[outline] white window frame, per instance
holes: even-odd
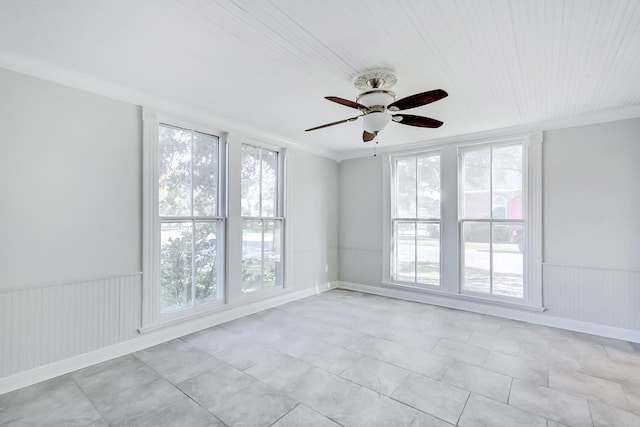
[[[459,184],[458,191],[458,208],[459,264],[459,293],[466,295],[471,295],[483,298],[520,303],[525,301],[525,290],[528,286],[526,274],[527,263],[526,256],[526,232],[529,228],[528,207],[528,191],[526,180],[528,173],[528,155],[525,141],[501,141],[494,143],[475,144],[458,147],[458,180]],[[493,282],[491,278],[493,274],[493,224],[515,224],[522,224],[525,234],[525,250],[523,256],[523,298],[511,297],[497,294],[493,294]],[[521,219],[502,219],[493,217],[494,198],[493,191],[493,175],[492,162],[494,148],[520,146],[522,150],[522,200],[523,206]],[[464,152],[489,148],[491,158],[489,167],[490,181],[490,208],[491,218],[486,219],[472,218],[465,218],[464,213]],[[477,292],[463,288],[465,263],[464,252],[464,236],[463,230],[465,222],[488,223],[490,228],[489,236],[490,280],[489,286],[490,293]],[[504,207],[506,212],[506,203]]]
[[[417,160],[422,157],[438,157],[440,165],[440,184],[442,183],[442,174],[441,153],[437,150],[426,150],[422,151],[391,156],[390,160],[391,174],[391,188],[390,186],[392,204],[391,211],[390,228],[391,238],[390,245],[391,249],[390,264],[390,281],[394,284],[405,287],[423,289],[440,289],[442,280],[442,203],[440,203],[440,214],[439,218],[420,218],[417,213],[418,207],[417,199],[418,195],[418,175],[416,166],[416,218],[402,218],[396,216],[397,206],[397,198],[396,165],[398,160],[407,159],[413,159]],[[397,275],[396,231],[396,226],[398,222],[413,222],[415,226],[416,238],[418,224],[437,224],[440,230],[439,245],[439,279],[438,284],[422,283],[417,281],[417,267],[418,263],[417,256],[417,243],[414,243],[416,260],[415,263],[416,274],[414,282],[408,282],[399,280],[394,277]],[[442,185],[440,185],[440,193],[442,194]]]
[[[164,219],[159,215],[158,180],[158,131],[160,125],[174,126],[218,137],[218,186],[217,190],[218,216],[206,217],[206,221],[214,221],[220,224],[218,228],[222,234],[216,236],[217,239],[222,239],[219,247],[226,248],[227,206],[227,190],[226,155],[227,149],[226,132],[187,122],[168,116],[164,116],[144,107],[143,112],[143,273],[142,300],[142,330],[196,316],[216,309],[224,305],[228,289],[226,277],[226,250],[216,252],[219,278],[217,284],[218,300],[175,311],[162,313],[160,303],[161,284],[160,275],[160,239],[161,225]],[[189,222],[190,217],[167,217],[169,222]]]
[[[248,146],[260,149],[262,159],[262,151],[266,150],[277,153],[277,163],[275,196],[274,217],[257,216],[259,217],[240,216],[240,223],[243,224],[245,220],[261,221],[264,229],[264,220],[280,222],[280,246],[281,250],[280,257],[281,262],[280,273],[280,283],[275,286],[258,291],[246,292],[242,291],[242,280],[240,280],[239,288],[243,298],[251,298],[256,295],[262,295],[280,291],[285,289],[286,263],[285,250],[286,242],[285,233],[286,227],[285,220],[285,167],[286,149],[265,144],[260,142],[246,140],[241,143],[241,146]],[[262,212],[262,187],[260,190],[260,207]],[[264,232],[263,230],[262,242],[264,242]],[[242,246],[242,234],[240,234],[241,244]],[[260,185],[262,186],[262,172]],[[262,251],[262,256],[264,259],[264,251]]]
[[[381,285],[385,287],[400,288],[454,300],[460,300],[536,312],[544,312],[542,286],[542,131],[524,135],[490,138],[484,139],[457,139],[453,141],[440,143],[434,142],[416,144],[412,150],[396,150],[390,149],[378,157],[382,164],[382,254],[384,261],[381,268]],[[522,214],[528,218],[528,225],[525,229],[524,298],[517,301],[488,298],[484,295],[470,295],[461,293],[461,284],[460,265],[461,257],[458,202],[460,192],[458,151],[464,147],[482,144],[501,144],[523,143],[523,155],[526,159],[523,176],[523,196],[527,211]],[[408,287],[392,281],[391,261],[392,263],[392,201],[393,193],[392,157],[427,151],[439,151],[441,156],[441,280],[439,289]]]

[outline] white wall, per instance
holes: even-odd
[[[0,213],[0,289],[28,285],[70,281],[140,271],[141,265],[141,128],[139,107],[12,72],[0,68],[0,193],[2,198]]]
[[[640,118],[545,132],[543,146],[543,225],[544,252],[543,285],[545,315],[626,329],[640,330],[640,220],[640,166]],[[340,181],[339,239],[340,281],[377,286],[382,280],[381,265],[389,261],[382,258],[382,184],[383,180],[380,156],[343,160],[339,165]]]
[[[373,157],[373,156],[342,161],[339,166],[340,187],[339,196],[339,276],[341,281],[374,285],[380,283],[382,275],[382,187],[383,182],[381,156]]]
[[[78,356],[92,363],[166,340],[224,321],[323,289],[338,277],[337,245],[338,225],[338,167],[336,161],[291,148],[287,150],[287,238],[286,254],[287,288],[281,292],[256,296],[251,300],[236,301],[217,313],[159,331],[139,336],[141,313],[141,271],[142,143],[141,107],[9,71],[0,69],[0,267],[0,392],[79,368]],[[216,123],[201,123],[217,129]]]
[[[295,288],[305,288],[311,286],[323,285],[338,280],[338,166],[336,161],[291,149],[287,153],[287,184],[288,188],[286,201],[287,207],[287,241],[290,245],[289,270],[290,277],[287,281]]]
[[[545,132],[543,177],[544,193],[544,266],[543,271],[545,302],[549,315],[624,328],[640,330],[640,170],[638,163],[640,157],[640,118]]]
[[[640,118],[580,127],[546,132],[544,144],[544,169],[543,174],[544,196],[544,262],[563,265],[640,271]]]

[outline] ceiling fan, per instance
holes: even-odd
[[[437,128],[443,125],[443,122],[427,117],[408,114],[396,114],[397,112],[414,108],[432,103],[448,96],[447,92],[441,89],[433,90],[416,94],[397,100],[395,93],[389,90],[397,81],[395,74],[387,70],[373,70],[358,76],[354,81],[354,86],[361,91],[355,102],[338,97],[328,96],[324,98],[334,102],[352,108],[360,110],[361,114],[350,118],[317,126],[304,131],[311,131],[356,120],[363,117],[363,141],[368,142],[374,140],[379,132],[383,131],[391,121],[411,126],[430,128]]]

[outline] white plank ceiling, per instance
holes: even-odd
[[[437,1],[431,0],[326,0],[320,1],[264,0],[0,0],[0,49],[68,69],[210,113],[297,142],[337,152],[364,148],[360,121],[308,133],[303,129],[356,115],[357,111],[322,99],[329,94],[354,100],[358,93],[351,82],[360,72],[379,67],[395,69],[399,81],[393,89],[399,97],[441,87],[450,93],[446,99],[408,112],[440,119],[446,123],[439,129],[420,129],[393,123],[378,137],[382,145],[405,144],[640,105],[640,0]]]

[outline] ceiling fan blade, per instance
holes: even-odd
[[[391,111],[397,111],[409,109],[435,102],[448,96],[447,92],[441,89],[438,89],[430,91],[416,94],[403,98],[392,103],[387,108]]]
[[[373,133],[371,133],[365,130],[364,132],[363,130],[363,142],[369,142],[373,140],[377,135]]]
[[[356,109],[366,110],[368,108],[363,105],[356,102],[341,98],[332,96],[328,96],[324,98],[326,99],[336,103],[349,107]]]
[[[433,128],[437,128],[443,125],[443,122],[430,118],[426,117],[413,115],[403,114],[397,114],[392,116],[394,121],[402,124],[419,127]]]
[[[305,130],[305,132],[319,129],[335,125],[348,122],[353,121],[357,119],[363,115],[359,115],[361,116],[357,116],[342,120],[318,126],[308,129]]]

